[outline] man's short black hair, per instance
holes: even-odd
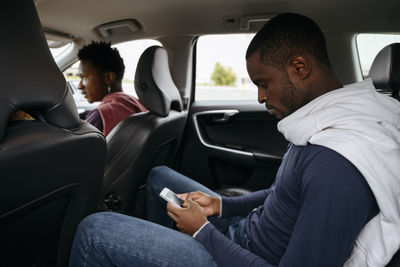
[[[302,15],[290,13],[284,13],[273,18],[268,22],[264,26],[255,36],[252,40],[247,50],[246,59],[259,50],[261,59],[265,64],[274,66],[281,70],[283,70],[293,56],[307,54],[312,56],[320,62],[329,67],[331,66],[327,52],[324,35],[316,23],[312,20]]]
[[[111,43],[108,43],[100,41],[98,42],[92,41],[90,44],[85,46],[79,50],[78,55],[79,60],[85,60],[89,62],[96,68],[100,71],[105,73],[110,71],[115,73],[117,81],[121,81],[123,77],[125,68],[124,62],[116,48],[111,48]]]

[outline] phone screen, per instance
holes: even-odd
[[[182,206],[183,202],[183,200],[181,199],[175,194],[171,191],[169,191],[166,193],[166,197],[172,201],[179,206]]]

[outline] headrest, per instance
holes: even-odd
[[[391,91],[393,96],[398,97],[399,90],[400,86],[400,43],[393,43],[383,48],[377,55],[374,60],[370,69],[369,75],[371,78],[376,88],[381,89],[387,89]]]
[[[34,4],[32,0],[8,0],[2,2],[0,10],[0,33],[2,40],[0,55],[2,65],[1,70],[2,80],[0,84],[0,140],[2,140],[10,115],[15,111],[21,109],[28,112],[40,115],[46,122],[62,128],[72,129],[79,126],[79,118],[73,98],[66,85],[65,79],[55,62],[51,54],[42,30],[41,25]]]
[[[178,111],[182,111],[182,104],[179,92],[172,79],[168,62],[168,56],[166,50],[159,46],[152,46],[145,50],[141,56],[138,63],[135,76],[135,89],[141,103],[151,112],[164,117],[168,115],[171,108]]]

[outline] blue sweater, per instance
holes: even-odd
[[[275,182],[269,189],[255,192],[248,195],[237,197],[222,197],[223,217],[239,215],[247,215],[246,230],[249,241],[249,249],[244,249],[230,240],[218,231],[212,224],[208,224],[197,234],[196,239],[207,249],[219,266],[342,266],[350,252],[359,233],[365,224],[379,212],[375,198],[366,181],[357,169],[346,159],[339,154],[327,148],[315,145],[297,146],[291,144],[278,171]]]

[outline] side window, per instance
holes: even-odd
[[[159,41],[153,40],[136,40],[122,43],[111,46],[117,48],[120,54],[124,61],[125,69],[122,87],[124,92],[132,95],[137,97],[134,87],[134,78],[136,67],[140,57],[144,50],[151,46],[156,45],[162,46]],[[97,105],[98,103],[89,104],[77,88],[80,81],[79,75],[79,61],[63,72],[66,78],[66,79],[72,88],[74,94],[74,98],[77,104],[78,110],[79,108],[87,110]]]
[[[375,57],[381,49],[388,45],[393,43],[400,42],[400,34],[358,34],[356,38],[361,67],[362,73],[364,78],[368,78],[369,71]]]
[[[209,35],[200,37],[197,43],[196,72],[195,101],[208,101],[213,100],[217,101],[246,100],[257,100],[257,87],[250,81],[246,68],[246,63],[245,56],[247,48],[254,35],[255,34],[233,34],[231,35]]]

